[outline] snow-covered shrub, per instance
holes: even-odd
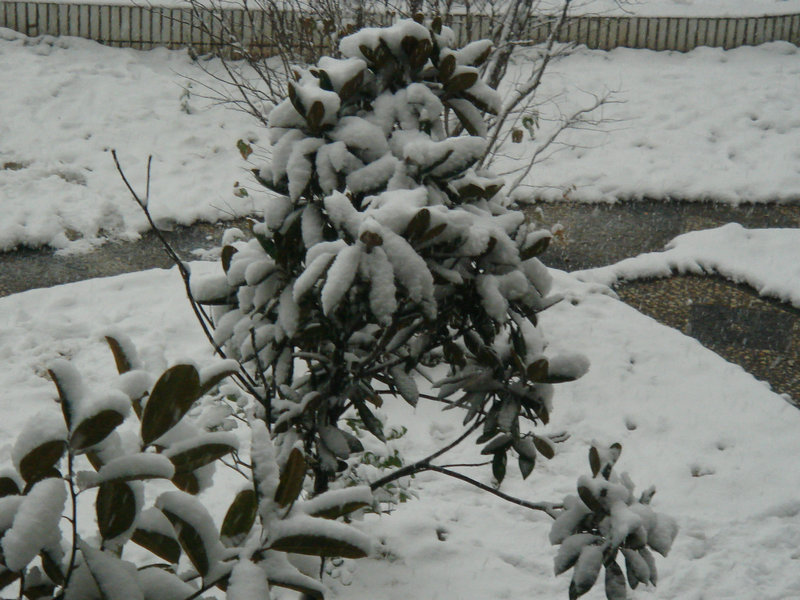
[[[509,456],[516,459],[523,479],[533,471],[537,457],[553,458],[555,440],[532,433],[532,425],[549,422],[554,384],[578,379],[589,367],[581,355],[547,356],[547,343],[537,326],[537,314],[555,303],[549,273],[536,257],[547,248],[551,233],[535,229],[505,198],[502,179],[476,167],[487,146],[484,115],[500,109],[499,95],[480,78],[478,68],[489,55],[492,44],[482,40],[454,50],[452,32],[435,19],[430,27],[410,19],[386,28],[367,28],[340,40],[341,59],[322,58],[316,66],[296,72],[287,97],[268,114],[271,162],[254,172],[257,180],[272,193],[266,204],[264,221],[253,226],[253,240],[228,243],[222,250],[222,272],[191,284],[195,301],[213,307],[214,343],[242,365],[261,405],[258,410],[280,447],[298,448],[313,477],[312,495],[352,485],[355,467],[369,467],[364,441],[347,429],[354,417],[377,441],[386,443],[385,425],[375,411],[388,399],[400,398],[414,406],[421,399],[417,377],[432,379],[438,395],[423,398],[465,410],[463,436],[439,453],[407,466],[399,461],[388,475],[367,469],[361,478],[377,491],[405,476],[434,467],[432,460],[476,430],[483,454],[492,456],[492,472],[498,485],[504,480]]]
[[[268,199],[264,222],[253,227],[254,238],[223,249],[223,273],[192,286],[198,302],[215,305],[215,341],[256,373],[253,380],[266,382],[263,403],[276,433],[292,431],[303,443],[321,490],[342,466],[339,462],[362,448],[338,423],[348,410],[355,411],[369,432],[384,440],[383,426],[373,412],[388,391],[415,405],[419,396],[414,376],[426,366],[446,365],[448,374],[438,382],[439,400],[468,409],[467,423],[478,421],[484,428],[480,443],[492,441],[498,482],[511,446],[520,453],[523,473],[527,476],[540,446],[549,455],[550,443],[522,431],[519,419],[548,422],[553,383],[576,379],[587,367],[580,357],[545,358],[546,342],[536,327],[536,314],[558,299],[547,296],[551,283],[547,270],[535,257],[547,247],[551,234],[529,226],[521,212],[510,209],[501,191],[503,181],[473,167],[485,148],[483,114],[498,107],[498,94],[479,79],[477,65],[488,55],[489,43],[475,42],[459,50],[450,49],[451,31],[440,27],[431,30],[415,21],[402,21],[389,28],[363,30],[341,40],[342,59],[323,58],[316,67],[298,73],[287,99],[269,113],[272,162],[256,172],[257,180],[277,194]],[[451,136],[458,122],[467,132]]]
[[[666,557],[678,532],[677,523],[670,517],[653,511],[649,505],[656,489],[652,487],[644,491],[637,499],[633,494],[634,484],[626,473],[618,475],[612,470],[621,453],[621,444],[614,444],[605,450],[594,444],[588,453],[592,477],[583,476],[578,479],[578,495],[564,498],[564,509],[554,522],[549,537],[552,544],[560,546],[555,560],[554,571],[557,576],[573,567],[573,575],[569,590],[570,598],[576,598],[590,590],[595,583],[602,568],[605,569],[605,592],[608,600],[620,600],[627,598],[627,585],[635,589],[640,583],[657,585],[657,569],[651,549]],[[625,574],[617,561],[620,554],[624,560]]]
[[[156,378],[144,370],[129,339],[117,334],[106,337],[114,354],[120,377],[101,394],[87,389],[76,369],[63,359],[52,364],[49,370],[58,392],[62,414],[46,412],[33,418],[20,434],[12,450],[13,465],[0,473],[0,590],[17,582],[20,598],[58,598],[81,600],[189,600],[212,588],[226,589],[229,600],[269,598],[269,586],[279,586],[301,591],[310,597],[322,599],[326,588],[316,579],[303,574],[289,562],[288,553],[358,558],[371,552],[368,537],[332,519],[372,503],[372,492],[364,486],[320,495],[309,501],[298,499],[306,472],[305,458],[297,447],[276,450],[262,420],[252,424],[249,465],[238,456],[239,437],[231,432],[208,432],[199,427],[189,413],[201,397],[239,368],[235,361],[223,361],[199,371],[193,364],[175,364]],[[198,494],[210,485],[215,465],[225,457],[235,463],[243,482],[231,492],[232,502],[219,529]],[[94,505],[96,529],[81,521],[83,502]],[[138,545],[139,565],[121,557],[127,543]]]

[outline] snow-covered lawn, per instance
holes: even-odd
[[[533,500],[558,500],[575,490],[576,477],[588,471],[587,453],[592,439],[625,446],[617,469],[629,472],[639,490],[656,483],[655,510],[673,515],[682,527],[669,558],[659,559],[660,581],[658,588],[634,592],[632,598],[778,600],[800,597],[800,470],[795,467],[800,450],[800,412],[735,365],[729,364],[694,340],[661,325],[602,292],[605,288],[557,273],[557,284],[567,299],[543,314],[542,324],[555,350],[582,350],[592,361],[590,373],[576,383],[559,385],[548,432],[569,431],[572,435],[551,462],[541,461],[526,483],[511,469],[502,490]],[[533,597],[551,600],[567,598],[568,576],[552,577],[553,550],[548,543],[549,517],[507,504],[454,481],[425,474],[414,481],[421,498],[401,505],[393,515],[367,519],[360,525],[374,537],[385,558],[346,563],[333,585],[337,597],[352,600],[511,598]],[[53,385],[43,377],[50,360],[67,356],[92,384],[100,384],[115,374],[113,360],[99,334],[111,324],[129,335],[152,366],[191,357],[201,363],[211,360],[209,351],[183,297],[181,281],[176,271],[155,270],[28,292],[0,299],[0,431],[2,463],[9,459],[14,435],[29,416],[45,408],[56,411]],[[398,442],[407,461],[424,455],[458,435],[461,416],[421,402],[416,411],[400,402],[386,412],[390,422],[406,424],[410,432]],[[455,462],[479,460],[476,447],[468,443],[448,460]],[[218,519],[228,500],[220,496],[207,499]],[[489,483],[490,469],[473,469],[471,475]],[[587,598],[604,598],[600,585]],[[197,263],[196,273],[212,266]]]
[[[109,150],[116,148],[132,182],[143,190],[146,156],[153,154],[151,209],[156,218],[183,223],[258,212],[261,204],[251,196],[236,195],[239,187],[253,188],[249,167],[235,149],[238,138],[267,144],[262,130],[251,118],[201,99],[202,87],[183,76],[212,83],[183,52],[160,50],[148,52],[111,48],[73,38],[30,43],[8,29],[0,32],[0,251],[21,245],[83,248],[106,235],[131,238],[146,228],[143,215],[130,199],[113,166]],[[605,105],[598,114],[607,120],[604,132],[573,131],[563,140],[571,144],[534,169],[529,180],[538,195],[555,200],[565,197],[580,201],[608,200],[617,197],[713,199],[734,202],[800,198],[800,118],[796,100],[800,95],[800,63],[798,49],[784,42],[728,51],[704,48],[685,54],[620,49],[610,52],[582,50],[555,65],[545,80],[542,97],[557,100],[542,107],[540,139],[546,138],[547,119],[592,101],[592,94],[614,89],[621,103]],[[528,142],[507,148],[509,155],[529,156],[533,146]]]

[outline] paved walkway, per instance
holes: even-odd
[[[789,396],[800,408],[800,310],[779,302],[762,298],[750,287],[736,284],[715,276],[676,276],[668,278],[621,283],[616,290],[621,299],[646,314],[693,337],[726,359],[740,365],[760,379],[769,382],[775,391]],[[737,207],[709,203],[637,202],[597,206],[586,205],[542,204],[531,209],[532,216],[549,226],[559,222],[564,228],[543,258],[548,265],[569,271],[606,265],[645,252],[660,250],[675,236],[689,231],[716,227],[731,222],[737,222],[748,228],[800,227],[800,205],[749,205]]]
[[[676,276],[657,280],[627,282],[616,288],[620,298],[644,313],[697,339],[726,359],[741,365],[760,379],[770,382],[774,389],[800,403],[800,311],[784,304],[760,298],[750,287],[737,285],[716,277]],[[569,271],[605,265],[644,252],[661,250],[668,241],[681,233],[737,222],[749,228],[772,227],[800,227],[800,205],[751,205],[736,207],[708,203],[642,202],[609,205],[543,204],[527,208],[528,215],[549,227],[559,223],[564,227],[543,258],[548,265]],[[108,244],[88,254],[61,257],[50,250],[22,250],[0,255],[0,297],[29,289],[157,267],[166,268],[172,266],[154,235],[146,234],[137,242]],[[217,246],[223,230],[230,225],[199,224],[190,228],[179,228],[167,235],[174,247],[187,259],[192,258],[192,250]]]

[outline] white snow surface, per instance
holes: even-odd
[[[800,0],[574,0],[570,10],[572,15],[593,14],[607,16],[635,15],[640,16],[757,16],[795,13],[800,12]],[[63,4],[94,4],[166,7],[180,7],[189,8],[190,4],[185,0],[160,0],[154,1],[132,0],[58,0]],[[242,8],[241,0],[198,0],[199,5],[206,4],[231,8]],[[562,0],[543,0],[539,5],[543,11],[554,13],[562,6]],[[458,11],[458,5],[464,3],[453,3],[451,10]],[[11,2],[14,0],[0,0],[0,2]],[[313,0],[308,1],[313,5]]]
[[[623,260],[613,265],[573,273],[579,279],[610,286],[619,281],[636,279],[666,277],[673,273],[717,274],[738,283],[747,283],[762,295],[779,299],[800,309],[800,229],[747,229],[736,223],[731,223],[718,228],[691,232],[678,236],[669,243],[664,251],[648,253]]]
[[[227,110],[199,97],[203,92],[200,83],[191,83],[184,75],[209,83],[184,51],[115,49],[77,38],[46,38],[28,43],[22,35],[0,28],[0,104],[4,109],[0,125],[0,209],[4,216],[0,225],[0,251],[22,244],[78,249],[93,245],[105,234],[130,239],[147,229],[145,218],[117,173],[109,150],[116,149],[125,172],[137,192],[144,198],[147,157],[152,154],[150,210],[159,223],[189,224],[200,219],[214,221],[255,212],[253,197],[237,197],[234,184],[238,180],[247,188],[252,181],[235,146],[237,139],[256,140],[260,134],[253,121],[240,112]],[[205,64],[213,69],[220,67],[214,61]],[[182,100],[192,114],[182,111]]]
[[[576,491],[576,478],[589,472],[587,454],[592,441],[621,442],[624,448],[616,469],[629,472],[639,491],[656,483],[653,509],[674,517],[681,528],[669,557],[658,558],[659,584],[656,589],[637,590],[630,597],[675,600],[721,598],[782,600],[800,597],[800,500],[800,473],[795,464],[800,451],[800,413],[750,375],[675,330],[664,327],[602,292],[605,288],[556,272],[554,291],[565,294],[566,300],[541,314],[541,323],[551,342],[550,356],[581,350],[592,361],[590,371],[579,381],[556,386],[551,424],[538,433],[571,432],[571,439],[559,444],[553,461],[540,460],[531,476],[523,483],[512,462],[502,491],[529,499],[557,501]],[[570,575],[552,576],[556,549],[547,543],[551,520],[541,513],[514,506],[460,483],[434,474],[420,474],[412,481],[421,498],[401,504],[390,516],[368,517],[356,524],[373,538],[377,557],[344,563],[340,579],[326,580],[340,598],[369,600],[378,589],[385,600],[408,598],[509,598],[529,596],[533,589],[542,600],[565,599]],[[41,409],[58,412],[53,384],[43,378],[43,369],[58,353],[69,357],[93,388],[116,376],[113,360],[98,333],[114,321],[137,345],[144,362],[189,356],[203,365],[212,355],[186,304],[178,272],[155,270],[23,293],[0,299],[0,361],[2,459],[9,462],[13,437],[27,418]],[[383,405],[390,423],[407,425],[409,433],[395,442],[407,461],[413,461],[450,442],[459,432],[462,416],[421,399],[415,410],[401,400]],[[204,498],[215,514],[223,514],[231,500],[226,486]],[[477,447],[467,442],[447,462],[480,461]],[[471,475],[488,484],[492,479],[488,469],[470,469]],[[600,587],[585,596],[591,600],[605,597]],[[421,392],[431,393],[424,381],[419,382]],[[789,267],[795,259],[784,255]],[[196,273],[205,265],[193,264]]]
[[[0,249],[46,245],[74,251],[97,245],[105,237],[134,238],[147,228],[145,219],[116,172],[109,150],[115,149],[134,188],[144,195],[146,159],[153,154],[150,209],[160,224],[191,222],[261,213],[263,194],[248,171],[248,166],[234,145],[239,138],[253,143],[256,148],[269,145],[263,130],[252,118],[201,99],[202,83],[215,85],[182,51],[117,49],[74,38],[29,40],[6,29],[0,31],[0,209]],[[782,42],[757,47],[729,50],[701,48],[686,54],[623,49],[606,52],[581,49],[552,65],[541,86],[540,128],[534,141],[508,145],[503,152],[511,157],[527,158],[554,127],[552,120],[593,102],[593,95],[615,90],[617,103],[607,104],[594,114],[606,120],[600,131],[580,130],[570,131],[547,160],[533,167],[522,196],[535,195],[550,200],[609,201],[615,198],[708,199],[730,202],[800,199],[800,120],[795,101],[800,95],[800,61],[797,47]],[[503,158],[496,166],[498,171],[511,171],[521,163]],[[530,63],[521,55],[513,70],[519,73]],[[244,185],[251,195],[239,198],[233,191]],[[221,67],[214,61],[203,64],[213,70]]]
[[[729,203],[800,200],[800,119],[795,100],[800,94],[800,48],[783,42],[730,50],[702,47],[686,53],[619,48],[608,52],[588,50],[584,46],[550,66],[539,91],[539,128],[532,143],[526,130],[522,144],[507,144],[504,148],[505,158],[496,163],[497,174],[512,173],[526,162],[540,142],[547,139],[561,120],[588,106],[610,91],[609,102],[587,115],[601,122],[597,126],[586,125],[566,131],[551,148],[543,153],[524,183],[534,187],[522,190],[522,198],[534,196],[553,201],[570,200],[589,202],[647,198],[656,199],[712,200]],[[515,66],[519,70],[528,67],[522,55]]]

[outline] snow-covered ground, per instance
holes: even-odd
[[[260,203],[252,195],[241,197],[236,190],[253,187],[247,164],[235,149],[238,138],[266,144],[262,129],[250,117],[203,100],[201,83],[212,83],[182,51],[113,49],[75,38],[31,42],[6,29],[0,34],[0,251],[23,245],[80,249],[107,235],[132,238],[145,228],[144,216],[131,200],[115,170],[109,150],[116,148],[133,184],[144,190],[146,156],[153,154],[151,209],[156,218],[183,223],[258,212]],[[800,113],[796,110],[800,89],[800,52],[787,43],[727,51],[704,48],[685,54],[620,49],[610,52],[582,50],[555,64],[544,81],[541,99],[555,98],[541,108],[540,140],[547,136],[548,119],[592,102],[592,95],[615,89],[618,103],[604,105],[598,114],[606,120],[602,131],[570,131],[563,149],[535,168],[529,179],[537,195],[554,200],[600,201],[621,197],[713,199],[730,202],[800,199]],[[509,155],[530,156],[535,141],[507,147]],[[500,168],[511,168],[515,164],[505,161]]]
[[[669,276],[673,273],[718,274],[738,283],[746,283],[763,295],[778,299],[800,308],[800,264],[797,260],[800,255],[800,229],[746,229],[734,222],[715,229],[690,232],[677,237],[669,243],[664,252],[653,252],[625,259],[616,264],[574,273],[577,278],[610,286],[619,281]]]
[[[795,0],[574,0],[572,8],[573,14],[583,14],[653,16],[729,17],[738,16],[755,16],[797,13],[800,9],[800,3]],[[557,5],[556,0],[545,0]]]
[[[572,434],[552,461],[541,461],[525,483],[511,468],[502,490],[532,500],[558,500],[575,490],[576,477],[588,471],[587,453],[592,439],[625,446],[617,469],[628,471],[640,489],[657,484],[654,509],[675,516],[682,529],[668,558],[658,560],[660,579],[657,589],[638,590],[630,597],[687,600],[734,598],[738,600],[786,600],[800,597],[800,500],[800,470],[795,467],[800,450],[800,413],[737,366],[727,363],[692,339],[659,324],[603,293],[603,287],[579,282],[575,277],[558,273],[557,284],[568,299],[542,314],[542,323],[555,351],[581,349],[592,361],[591,371],[578,382],[558,386],[549,433],[566,430]],[[444,599],[537,597],[546,600],[567,598],[568,576],[552,576],[553,549],[546,540],[550,522],[547,516],[505,503],[452,480],[422,474],[414,481],[421,498],[401,505],[392,515],[368,519],[359,525],[374,536],[384,558],[346,563],[332,583],[337,597],[352,600],[413,598]],[[54,387],[43,375],[51,359],[67,357],[93,386],[113,376],[114,363],[99,334],[111,324],[128,334],[151,365],[192,357],[202,364],[210,360],[209,351],[183,297],[181,280],[175,271],[155,270],[28,292],[0,299],[0,462],[8,461],[14,436],[26,419],[41,409],[57,410]],[[409,433],[398,442],[407,461],[424,455],[455,437],[461,417],[421,402],[415,412],[403,402],[386,411],[389,421],[409,426]],[[468,443],[447,460],[457,462],[478,460],[476,447]],[[220,516],[229,501],[223,492],[207,499],[215,515]],[[470,474],[487,483],[491,477],[487,466]],[[600,585],[586,597],[597,600],[604,596]],[[195,272],[209,265],[194,264]]]
[[[604,121],[595,130],[584,128],[568,130],[555,147],[556,154],[536,168],[527,181],[535,187],[530,193],[552,200],[609,201],[620,198],[711,200],[731,203],[800,200],[800,118],[796,98],[800,97],[800,49],[785,42],[727,50],[702,47],[685,54],[620,48],[609,52],[581,49],[553,66],[543,81],[540,99],[554,98],[540,111],[543,127],[536,137],[545,140],[553,126],[551,120],[592,104],[597,96],[612,90],[611,101],[591,115]],[[529,144],[510,145],[505,149],[511,158],[523,161],[531,153]]]
[[[571,14],[587,14],[607,16],[633,15],[638,16],[686,16],[709,17],[754,16],[792,14],[800,12],[800,0],[572,0]],[[143,6],[184,7],[189,5],[188,0],[59,0],[59,3],[121,5]],[[544,11],[557,12],[563,4],[563,0],[542,0],[537,5]],[[237,8],[242,6],[242,0],[196,0],[203,4],[223,5]],[[0,0],[0,5],[4,2],[11,2],[15,0]],[[459,4],[450,2],[451,7]],[[389,5],[394,5],[390,0]]]

